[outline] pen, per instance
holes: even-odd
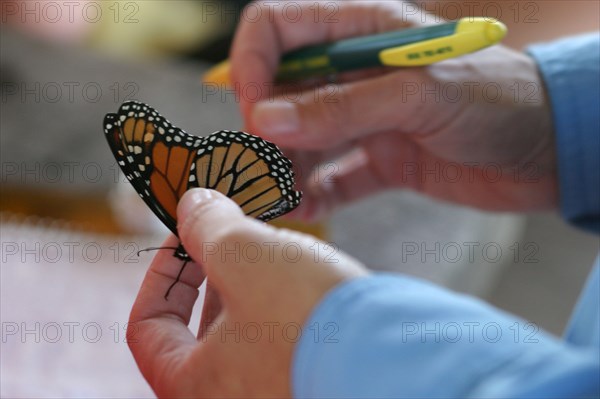
[[[301,48],[286,54],[281,59],[275,80],[279,82],[293,81],[354,70],[381,66],[404,67],[423,66],[476,51],[500,42],[507,32],[506,26],[501,22],[492,18],[468,17],[453,22],[412,29],[405,29],[367,36],[345,39],[331,43]],[[204,82],[228,84],[230,68],[229,61],[223,61],[207,72],[203,78]]]

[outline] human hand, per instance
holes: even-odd
[[[286,336],[285,325],[303,326],[313,308],[330,289],[343,281],[366,275],[366,271],[358,262],[309,236],[284,229],[278,229],[245,216],[236,204],[218,192],[204,189],[194,189],[184,195],[178,207],[178,231],[186,251],[199,263],[189,263],[166,302],[163,297],[182,264],[167,250],[160,251],[146,275],[132,310],[128,327],[129,346],[143,375],[159,397],[287,397],[291,395],[290,368],[297,330],[292,327]],[[198,288],[206,277],[208,283],[200,327],[197,336],[188,328],[193,306],[198,296]],[[164,245],[176,246],[176,237],[171,237]]]
[[[390,188],[409,188],[440,199],[490,210],[524,211],[554,209],[558,201],[555,148],[551,114],[543,85],[534,61],[528,56],[499,46],[422,68],[384,68],[341,75],[337,83],[269,99],[269,90],[261,90],[259,100],[245,97],[247,86],[266,87],[272,81],[279,58],[282,54],[298,47],[354,36],[420,25],[420,18],[431,19],[423,12],[409,16],[402,14],[408,8],[400,2],[321,2],[321,16],[333,4],[337,4],[336,23],[322,19],[315,20],[314,2],[299,4],[303,11],[300,21],[291,21],[279,6],[255,20],[242,19],[232,49],[232,79],[241,93],[241,106],[247,129],[283,147],[300,171],[300,184],[304,194],[303,203],[295,214],[302,218],[314,218],[341,204]]]

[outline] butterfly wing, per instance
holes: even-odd
[[[217,190],[234,200],[246,214],[263,221],[267,221],[291,211],[300,203],[301,193],[294,190],[294,175],[291,162],[281,152],[275,145],[256,136],[237,131],[224,131],[216,132],[205,138],[197,151],[197,156],[192,165],[192,170],[190,176],[190,184],[196,187],[204,187]]]
[[[188,174],[196,147],[202,141],[197,137],[190,135],[175,127],[150,107],[144,104],[130,101],[123,104],[117,114],[108,114],[105,118],[105,133],[112,151],[123,172],[140,196],[165,225],[176,235],[176,204],[187,188]]]

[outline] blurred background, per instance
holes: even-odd
[[[102,117],[130,98],[147,102],[184,130],[202,136],[221,129],[240,129],[242,125],[234,93],[210,90],[201,84],[201,76],[212,64],[226,58],[245,0],[199,1],[6,1],[1,3],[1,107],[0,111],[1,179],[0,205],[2,260],[0,273],[2,333],[0,371],[1,397],[152,397],[135,366],[124,341],[126,317],[152,255],[135,256],[136,250],[163,242],[166,232],[121,176],[102,134]],[[309,227],[374,269],[412,274],[484,299],[555,334],[561,334],[599,247],[598,238],[568,226],[554,214],[519,215],[486,213],[433,201],[407,191],[394,191],[345,207],[317,226]],[[599,3],[595,1],[420,1],[415,3],[450,20],[471,15],[500,18],[510,29],[504,43],[519,50],[532,43],[599,29]]]

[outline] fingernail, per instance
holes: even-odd
[[[187,191],[178,203],[177,211],[178,219],[182,220],[186,219],[189,215],[196,207],[202,203],[213,200],[214,196],[212,190],[201,188],[197,188]]]
[[[300,123],[297,109],[295,105],[291,103],[283,101],[273,101],[275,102],[262,101],[255,105],[252,115],[252,121],[254,126],[259,129],[260,133],[269,136],[274,136],[288,134],[292,134],[298,132]]]

